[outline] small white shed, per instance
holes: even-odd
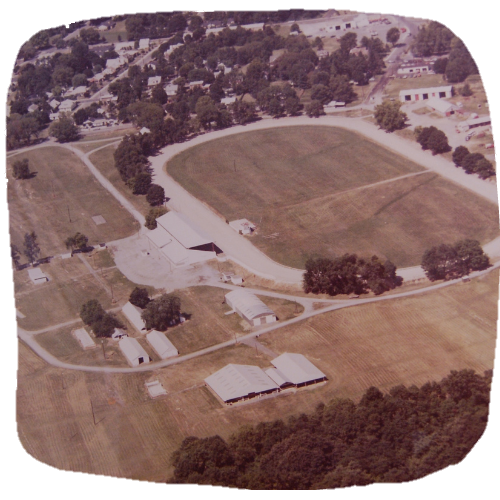
[[[37,268],[33,268],[28,270],[28,274],[30,278],[34,284],[41,284],[46,282],[49,281],[47,276],[38,266]]]
[[[148,363],[151,361],[149,356],[140,344],[135,338],[126,337],[119,340],[119,346],[130,365],[134,367],[144,363]]]
[[[92,349],[96,348],[96,345],[94,341],[90,336],[87,331],[83,328],[81,328],[74,331],[73,334],[75,337],[79,342],[84,350]]]

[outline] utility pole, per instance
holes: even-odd
[[[94,425],[96,425],[96,423],[94,411],[92,401],[90,398],[92,412]]]
[[[104,342],[105,342],[103,338],[101,341],[103,353],[103,357],[105,361],[106,359],[105,351]]]
[[[67,208],[69,220],[70,224],[72,222],[71,219],[70,214],[69,205],[67,205]]]

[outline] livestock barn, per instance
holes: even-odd
[[[150,357],[140,344],[135,338],[126,337],[119,340],[119,346],[124,355],[131,366],[134,367],[138,366],[141,364],[150,362]]]
[[[141,316],[143,311],[138,307],[128,302],[121,308],[123,313],[130,322],[139,332],[144,333],[146,330],[146,326]]]
[[[147,340],[152,347],[159,356],[163,359],[176,356],[178,355],[178,351],[168,338],[163,333],[156,330],[152,330],[149,334],[146,335]]]
[[[294,353],[285,353],[271,361],[275,368],[270,368],[265,372],[282,388],[292,386],[301,387],[325,381],[327,380],[326,375],[322,372],[303,355]]]
[[[205,379],[206,384],[210,387],[221,400],[227,404],[250,399],[275,392],[279,390],[278,386],[260,367],[248,365],[230,364]]]
[[[225,301],[233,310],[250,324],[250,325],[255,326],[272,323],[277,321],[277,317],[273,311],[257,297],[252,293],[242,289],[240,290],[234,290],[225,295]]]

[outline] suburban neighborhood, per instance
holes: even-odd
[[[486,426],[496,338],[500,243],[495,151],[489,105],[478,69],[466,46],[447,27],[436,21],[331,9],[264,12],[176,12],[117,15],[41,30],[20,48],[8,90],[6,140],[10,244],[19,348],[17,422],[21,445],[36,459],[59,469],[173,484],[207,484],[245,489],[329,489],[418,479],[463,460],[481,436]]]

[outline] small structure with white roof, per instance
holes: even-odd
[[[236,100],[236,96],[232,96],[234,97],[225,97],[221,99],[221,103],[227,105],[234,103]]]
[[[229,404],[258,397],[278,391],[279,387],[260,367],[248,365],[230,364],[205,379],[206,383],[212,390],[224,403]]]
[[[457,107],[448,101],[443,99],[439,99],[434,97],[426,101],[426,106],[444,116],[450,116],[454,114]]]
[[[163,387],[159,380],[156,380],[148,382],[145,383],[145,387],[146,387],[150,396],[150,397],[155,398],[167,394],[167,392]]]
[[[323,107],[325,112],[330,111],[337,108],[346,106],[346,103],[341,101],[337,101],[333,100],[335,101],[331,101]]]
[[[144,349],[136,339],[129,337],[124,337],[119,342],[119,346],[121,350],[125,356],[127,360],[132,367],[138,366],[141,364],[150,362],[150,357]]]
[[[36,267],[28,270],[28,274],[31,280],[34,284],[41,284],[46,282],[49,281],[48,276],[38,267]]]
[[[60,105],[60,102],[55,99],[52,99],[49,103],[50,107],[54,110]]]
[[[124,330],[119,328],[115,328],[113,333],[111,337],[113,338],[111,339],[119,340],[123,338],[128,337],[128,335]]]
[[[237,233],[245,235],[252,234],[254,230],[255,232],[256,226],[252,223],[246,219],[241,219],[229,222],[229,226],[237,232]]]
[[[148,38],[144,38],[146,39],[140,39],[139,42],[139,49],[148,49],[150,45],[150,39]]]
[[[120,57],[113,59],[108,59],[106,62],[106,68],[110,69],[115,70],[127,63],[127,59],[125,57],[121,56]]]
[[[147,340],[161,359],[164,359],[176,356],[178,355],[178,351],[168,338],[163,333],[156,330],[153,330],[145,336]]]
[[[31,104],[28,108],[28,112],[31,113],[32,113],[38,110],[39,109],[38,105],[34,104]]]
[[[81,328],[74,331],[73,330],[73,334],[75,337],[79,342],[84,350],[87,350],[96,348],[96,345],[94,341],[90,336],[87,331],[83,328]]]
[[[129,302],[127,302],[122,308],[123,313],[130,322],[139,332],[144,333],[146,330],[146,326],[141,316],[142,310],[138,307]]]
[[[255,295],[248,291],[243,289],[237,289],[239,290],[234,290],[225,295],[225,302],[240,316],[247,321],[250,325],[255,326],[272,323],[277,321],[277,318],[274,312],[263,302]],[[234,275],[231,280],[235,277]]]
[[[154,76],[148,78],[148,86],[150,87],[155,86],[161,83],[161,76]]]
[[[176,95],[178,89],[178,85],[176,84],[167,84],[164,88],[166,94],[171,97]]]
[[[143,135],[147,133],[150,133],[151,132],[149,128],[145,127],[144,127],[142,128],[141,128],[139,132],[140,132],[141,135]]]
[[[59,112],[71,112],[76,106],[77,105],[75,101],[69,99],[65,99],[67,100],[62,101],[59,106]]]
[[[303,355],[294,353],[285,353],[271,361],[276,370],[267,371],[268,375],[281,386],[290,384],[296,387],[301,387],[325,381],[327,380],[326,375],[322,372]]]

